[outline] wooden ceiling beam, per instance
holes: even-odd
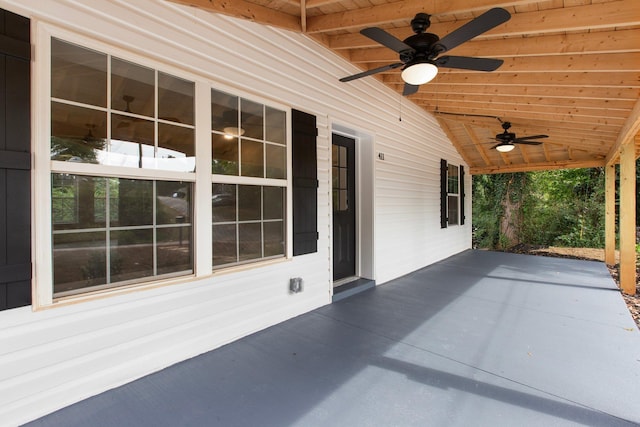
[[[563,97],[517,96],[505,96],[501,94],[497,95],[492,94],[486,95],[466,95],[455,93],[446,93],[438,94],[419,92],[417,94],[411,95],[409,99],[419,102],[424,101],[428,102],[433,100],[461,103],[487,103],[491,102],[495,103],[510,104],[532,105],[558,107],[593,108],[600,109],[604,108],[614,110],[621,110],[628,114],[635,105],[635,101],[629,101],[613,99],[601,100],[603,99],[573,98],[569,96]]]
[[[476,108],[453,106],[445,108],[444,106],[438,105],[439,110],[456,113],[477,114],[482,114],[503,117],[510,117],[524,120],[533,119],[561,122],[616,126],[622,126],[625,120],[624,118],[617,118],[590,116],[570,115],[561,115],[558,113],[538,111],[533,112],[520,110],[516,108]],[[431,105],[420,105],[426,110],[430,112],[435,112],[435,106]]]
[[[573,87],[553,86],[502,86],[494,85],[490,86],[478,85],[444,85],[431,82],[426,85],[422,85],[419,90],[418,95],[431,96],[441,96],[442,94],[473,95],[489,95],[523,97],[584,99],[597,100],[611,100],[635,102],[640,96],[640,88],[629,88],[619,87],[615,88],[605,87],[582,87],[578,89]]]
[[[477,136],[473,131],[472,127],[467,125],[462,125],[464,130],[473,143],[475,148],[481,156],[486,166],[491,166],[492,163],[487,154],[481,142]]]
[[[510,20],[483,34],[478,37],[509,37],[534,34],[538,36],[551,33],[567,33],[600,29],[619,29],[640,26],[640,3],[635,0],[621,0],[615,1],[521,13],[513,13]],[[313,18],[313,23],[309,24],[309,32],[326,31],[371,26],[396,21],[408,21],[420,10],[413,12],[399,13],[398,7],[389,7],[397,3],[391,3],[381,6],[392,9],[387,17],[367,14],[358,15],[359,9],[348,12],[353,16],[351,20],[343,18],[345,13],[331,14]],[[328,46],[332,49],[354,48],[380,45],[357,33],[350,35],[332,35]],[[470,21],[468,20],[432,24],[429,31],[442,37]],[[386,30],[397,38],[403,39],[412,34],[411,29],[406,28]],[[425,11],[431,14],[436,13]]]
[[[562,131],[568,133],[572,133],[592,135],[594,138],[615,139],[620,130],[621,126],[617,125],[596,125],[592,123],[565,123],[558,121],[541,120],[537,118],[521,118],[510,116],[502,116],[502,120],[511,122],[513,128],[522,129],[524,130],[529,129],[527,133],[542,134],[547,134]],[[433,115],[441,119],[469,124],[494,130],[496,134],[500,131],[500,124],[497,119],[488,117],[465,115],[465,112],[460,115],[439,111]]]
[[[546,87],[559,86],[565,86],[578,88],[591,87],[605,87],[616,88],[620,87],[633,88],[640,88],[640,75],[636,72],[612,72],[604,74],[597,73],[594,77],[594,73],[584,72],[571,73],[563,72],[513,73],[490,73],[473,72],[469,73],[440,73],[430,84],[446,84],[494,86],[510,85],[515,86],[542,86]],[[387,73],[380,73],[382,81],[386,83],[403,83],[398,71]]]
[[[169,0],[175,3],[194,7],[208,11],[244,19],[258,23],[277,27],[298,32],[302,31],[299,17],[280,12],[274,9],[244,0],[219,0],[215,1],[207,0]]]
[[[606,157],[606,164],[609,165],[618,161],[621,149],[623,145],[633,143],[633,140],[640,131],[640,99],[639,99],[623,125],[617,138],[616,141],[611,148]]]
[[[514,73],[526,73],[555,72],[576,73],[591,72],[589,73],[636,72],[640,71],[640,52],[631,52],[627,53],[590,54],[568,55],[510,57],[504,58],[504,63],[491,74]],[[389,63],[397,62],[397,59],[375,61],[370,59],[360,63],[366,63],[370,69]],[[444,66],[439,68],[438,74],[470,73],[469,70],[454,69]],[[593,76],[599,80],[606,80],[606,76]],[[352,56],[351,61],[357,63]],[[476,73],[487,74],[483,72]]]
[[[502,39],[475,40],[465,43],[446,53],[461,56],[488,57],[503,58],[512,57],[595,54],[640,52],[640,29],[630,29],[626,30],[541,36],[537,37]],[[398,60],[398,54],[385,47],[350,49],[348,55],[352,63],[383,62],[392,62]]]
[[[461,148],[459,141],[453,134],[451,130],[445,122],[439,122],[441,128],[447,136],[454,146],[467,165],[472,164],[472,162],[468,155],[466,151]]]
[[[309,32],[316,32],[340,30],[347,28],[363,27],[410,20],[416,13],[426,13],[434,16],[441,15],[464,14],[474,12],[483,12],[493,7],[500,6],[512,6],[536,3],[540,0],[514,0],[498,3],[494,0],[475,0],[471,3],[467,0],[449,0],[445,2],[434,0],[405,0],[360,8],[337,13],[315,16],[309,23]]]
[[[564,160],[560,161],[543,162],[526,164],[514,164],[506,166],[494,167],[470,167],[470,174],[475,175],[484,174],[507,173],[520,172],[537,171],[559,169],[583,168],[604,167],[604,160],[587,160],[575,161]]]

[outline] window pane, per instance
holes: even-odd
[[[185,226],[179,227],[161,228],[157,230],[157,274],[163,274],[179,272],[187,272],[191,273],[193,271],[192,236],[192,226]]]
[[[458,223],[458,197],[456,196],[448,196],[448,224],[453,225],[457,225]]]
[[[107,283],[106,282],[106,232],[53,234],[53,258],[54,294]]]
[[[236,185],[232,184],[213,184],[212,189],[212,202],[213,222],[223,222],[236,221]]]
[[[153,275],[153,229],[144,229],[142,230],[133,230],[111,231],[110,249],[110,266],[111,282],[117,282],[147,277]]]
[[[266,131],[266,140],[282,144],[286,144],[286,113],[284,112],[267,106],[265,109],[266,117],[265,115]]]
[[[212,174],[234,175],[238,175],[238,138],[230,137],[227,135],[212,134]]]
[[[143,115],[149,117],[155,117],[155,70],[116,58],[112,58],[111,67],[111,107],[116,110]]]
[[[280,146],[269,144],[265,144],[266,154],[266,178],[282,179],[286,179],[286,149],[284,146]]]
[[[285,189],[280,187],[264,187],[264,219],[284,219],[284,208],[285,204],[284,201]]]
[[[264,256],[267,257],[279,255],[284,255],[284,223],[280,220],[275,222],[268,222],[264,223]]]
[[[261,187],[256,186],[238,185],[238,217],[239,221],[261,220]]]
[[[111,130],[112,134],[108,152],[103,163],[104,164],[115,166],[123,166],[140,168],[147,167],[152,167],[154,163],[155,152],[154,145],[154,122],[147,120],[116,114],[112,114],[112,123]]]
[[[106,207],[105,203],[106,191],[106,179],[103,178],[53,173],[52,178],[52,218],[54,231],[61,230],[103,227],[106,216]]]
[[[212,106],[211,104],[212,124],[212,130],[238,136],[238,123],[239,119],[238,106],[238,97],[220,91],[212,90],[211,93]],[[228,127],[227,131],[224,130]]]
[[[153,225],[153,182],[145,180],[134,180],[119,178],[114,184],[110,186],[110,190],[115,198],[114,203],[117,207],[119,216],[117,221],[111,223],[110,226],[128,226]]]
[[[458,192],[458,166],[450,165],[448,165],[448,193],[452,193],[457,194]]]
[[[213,267],[237,262],[237,248],[236,225],[232,224],[226,225],[213,225]]]
[[[256,139],[263,139],[263,105],[245,99],[241,99],[241,127],[244,131],[243,136]]]
[[[238,225],[239,243],[239,261],[245,261],[254,259],[258,259],[262,257],[262,246],[261,223],[244,223]]]
[[[157,195],[156,200],[156,224],[187,224],[191,223],[192,184],[187,182],[157,181],[156,186]]]
[[[101,151],[105,149],[107,133],[106,128],[106,112],[54,102],[51,102],[51,160],[89,163],[101,163]]]
[[[195,150],[194,129],[160,123],[158,125],[158,143],[157,160],[156,164],[158,169],[191,172],[195,170]]]
[[[59,98],[95,106],[106,107],[107,103],[107,55],[53,38],[51,38],[51,95],[55,98]]]
[[[166,120],[190,125],[194,125],[194,91],[195,83],[185,80],[158,71],[158,118],[162,120]]]
[[[338,146],[336,145],[332,145],[332,166],[338,166],[339,164],[339,153]]]
[[[241,140],[241,176],[264,177],[263,158],[263,144],[264,143],[246,140]]]

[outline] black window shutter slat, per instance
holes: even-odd
[[[293,256],[317,252],[317,190],[318,186],[317,175],[317,164],[316,141],[317,136],[316,117],[312,115],[296,110],[292,110],[292,182],[293,192],[292,196],[293,202]]]
[[[0,311],[23,306],[31,305],[31,187],[30,180],[31,170],[30,151],[30,23],[29,19],[0,9],[0,155],[2,159],[0,163]]]
[[[465,220],[465,190],[464,181],[465,175],[464,166],[460,165],[460,177],[459,181],[460,195],[460,224],[464,226]]]
[[[440,210],[441,228],[447,228],[447,188],[448,166],[447,161],[441,158],[440,167],[441,165],[440,172]]]

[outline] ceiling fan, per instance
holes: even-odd
[[[546,135],[535,135],[516,138],[516,134],[508,131],[511,126],[511,122],[502,122],[502,128],[504,129],[503,133],[497,134],[494,140],[500,142],[492,147],[501,152],[508,152],[514,149],[516,144],[538,145],[542,142],[531,140],[547,138],[549,137]]]
[[[424,32],[430,25],[430,15],[419,12],[411,22],[411,27],[415,34],[402,41],[379,27],[371,27],[363,29],[359,32],[369,38],[398,53],[400,62],[387,65],[342,78],[340,82],[346,82],[385,71],[402,67],[402,78],[405,83],[403,91],[404,96],[410,95],[417,92],[420,85],[429,82],[437,75],[438,67],[454,68],[481,71],[493,71],[502,65],[503,60],[498,59],[457,56],[438,56],[443,53],[509,20],[511,16],[504,8],[492,8],[441,39],[437,35]]]

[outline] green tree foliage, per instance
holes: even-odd
[[[604,247],[604,172],[602,168],[591,169],[573,169],[523,173],[474,176],[473,187],[473,224],[475,232],[475,244],[479,247],[495,249],[501,249],[518,242],[536,245],[553,245],[579,247]],[[516,228],[508,233],[506,227]],[[512,218],[505,218],[507,214]]]

